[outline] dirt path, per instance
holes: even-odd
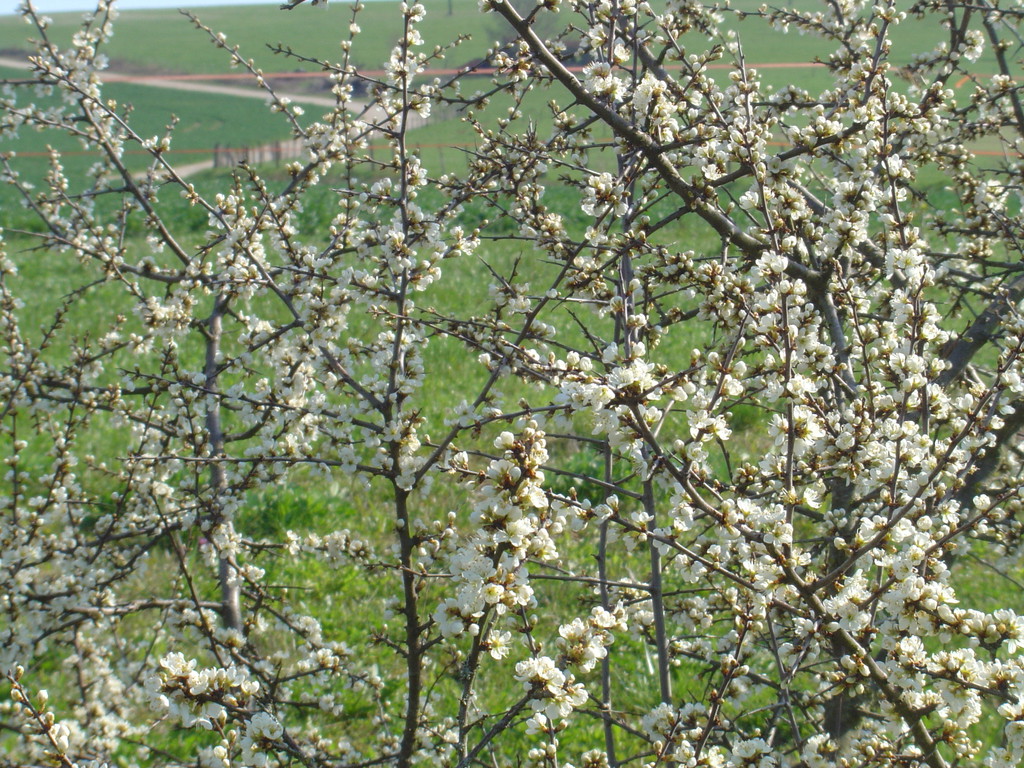
[[[173,75],[136,75],[107,72],[103,78],[106,83],[122,82],[141,86],[176,90],[195,93],[205,93],[246,98],[255,98],[266,102],[269,97],[267,91],[259,88],[197,82],[190,79],[176,80]],[[222,150],[239,158],[247,157],[256,162],[261,158],[272,157],[276,160],[286,160],[301,156],[304,151],[300,140],[288,139],[253,148]],[[288,99],[291,103],[330,108],[338,106],[334,97],[274,91],[278,97]],[[177,173],[184,178],[215,167],[214,158],[176,166]],[[31,70],[34,66],[26,59],[0,56],[0,66],[23,70]],[[383,112],[378,108],[372,108],[362,121],[371,124],[383,118]],[[409,129],[421,128],[428,121],[414,113],[408,116]],[[365,107],[365,102],[349,102],[349,110],[361,112]]]
[[[122,74],[108,71],[103,77],[105,83],[124,82],[149,87],[260,99],[266,101],[269,95],[264,89],[176,80],[171,76],[145,76]],[[322,106],[330,108],[336,106],[337,102],[333,97],[291,93],[277,92],[277,96],[289,99],[292,103]],[[31,63],[26,60],[8,57],[0,57],[0,66],[26,70],[32,69]]]
[[[0,66],[2,66],[14,69],[31,69],[32,65],[25,59],[14,58],[5,56],[0,56]]]
[[[302,139],[290,139],[250,148],[218,149],[213,151],[214,157],[220,158],[219,164],[213,157],[185,164],[173,163],[173,167],[178,176],[184,179],[203,171],[218,167],[227,167],[235,165],[244,160],[254,163],[287,161],[302,156],[305,152]]]
[[[122,82],[149,87],[251,98],[256,98],[266,101],[270,98],[267,91],[257,88],[194,82],[152,77],[143,78],[111,73],[104,77],[104,81],[108,83]],[[337,103],[333,97],[281,92],[275,91],[278,97],[287,99],[291,102],[333,108]]]

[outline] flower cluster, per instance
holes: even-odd
[[[181,653],[173,652],[163,657],[160,662],[160,671],[147,679],[146,688],[149,695],[151,708],[155,711],[168,714],[180,721],[184,727],[197,727],[209,730],[215,727],[223,727],[233,711],[244,709],[259,690],[259,682],[249,679],[243,671],[237,668],[198,668],[196,659],[186,661]]]

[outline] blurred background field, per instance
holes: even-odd
[[[247,72],[231,68],[228,54],[210,43],[209,36],[176,9],[122,11],[116,22],[114,35],[102,50],[110,60],[107,95],[131,106],[139,133],[145,137],[160,134],[172,114],[180,120],[170,157],[181,164],[212,155],[212,148],[250,148],[290,138],[287,121],[268,113]],[[317,65],[275,52],[270,47],[294,50],[306,58],[338,63],[342,58],[341,41],[348,39],[353,16],[351,3],[335,2],[326,7],[301,6],[286,12],[273,5],[210,7],[195,10],[202,23],[225,34],[230,45],[238,45],[243,58],[252,59],[274,88],[299,100],[304,95],[317,97],[318,104],[303,104],[307,120],[317,119],[330,95],[330,84]],[[793,83],[816,95],[831,83],[825,68],[814,64],[832,53],[811,35],[768,33],[761,21],[727,16],[739,35],[748,66],[759,67],[762,80],[773,89]],[[421,31],[427,46],[448,44],[457,34],[466,38],[431,64],[431,71],[453,70],[480,63],[494,44],[507,34],[497,17],[477,13],[477,0],[431,0]],[[354,17],[361,31],[352,49],[352,64],[371,73],[378,71],[402,31],[396,2],[369,2]],[[423,149],[425,159],[437,173],[463,168],[464,150],[474,144],[474,134],[454,110],[436,111],[428,125],[417,129],[409,139]],[[942,29],[910,18],[893,30],[896,67],[910,63],[911,54],[927,51],[941,40]],[[19,16],[0,16],[0,58],[22,60],[29,54],[31,30]],[[17,151],[25,157],[45,152],[47,144],[72,152],[64,157],[71,166],[79,163],[76,144],[60,137],[25,134],[15,141],[0,142],[0,151]],[[49,39],[65,46],[82,21],[82,13],[53,13]],[[257,99],[188,90],[196,86],[250,88]],[[548,95],[541,95],[523,105],[524,114],[543,123]],[[988,54],[975,64],[978,73],[996,73],[995,63]],[[465,92],[488,86],[488,77],[468,79]],[[738,11],[754,11],[760,3],[744,0],[732,4]],[[696,35],[690,42],[694,51],[703,51],[709,42]],[[508,108],[500,96],[492,101],[492,116]],[[726,64],[712,68],[715,77],[728,78]],[[18,77],[18,71],[3,66],[0,77]],[[0,192],[0,203],[12,202],[5,190]],[[801,0],[796,6],[817,7],[811,0]],[[201,79],[174,79],[177,75]],[[157,80],[163,88],[150,87]]]

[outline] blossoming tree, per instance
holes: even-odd
[[[97,159],[86,175],[68,173],[55,149],[45,177],[29,179],[4,155],[4,174],[36,225],[5,234],[0,293],[3,488],[0,536],[0,662],[11,695],[0,708],[0,766],[508,766],[1018,766],[1024,758],[1024,618],[1018,615],[1021,489],[1024,122],[1018,68],[1023,10],[1009,0],[809,3],[757,9],[682,0],[542,0],[535,6],[480,0],[515,33],[478,71],[443,80],[428,73],[447,51],[422,42],[423,5],[403,5],[404,32],[379,78],[354,68],[358,8],[337,62],[317,62],[331,78],[338,106],[306,122],[221,35],[209,38],[259,82],[306,150],[283,179],[242,164],[216,195],[183,180],[168,157],[174,135],[139,136],[130,113],[103,94],[104,47],[115,14],[102,2],[67,47],[51,40],[46,19],[25,8],[39,39],[31,78],[9,82],[0,99],[0,133],[39,129],[77,138]],[[821,89],[769,87],[744,52],[745,37],[799,33],[819,41]],[[445,104],[477,132],[462,174],[432,170],[410,141],[409,121]],[[287,485],[337,496],[338,511],[274,535],[249,511],[259,490]],[[39,258],[76,283],[41,327],[23,272]],[[303,203],[324,183],[334,188],[329,225],[302,229]],[[925,29],[929,49],[901,48],[899,31]],[[177,213],[182,196],[207,222],[195,233]],[[103,333],[82,332],[82,316],[100,317]]]

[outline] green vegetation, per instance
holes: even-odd
[[[286,13],[273,5],[200,8],[195,13],[202,23],[225,34],[230,45],[241,45],[241,53],[267,71],[310,70],[310,66],[272,54],[266,46],[282,43],[304,56],[334,61],[340,57],[339,42],[348,38],[352,3],[338,2],[322,8],[303,6]],[[115,69],[146,72],[226,73],[229,61],[226,53],[211,44],[206,34],[196,30],[188,18],[175,10],[122,11],[106,51]],[[440,8],[432,9],[421,31],[432,44],[450,40],[453,34],[471,35],[473,39],[455,50],[441,65],[457,67],[485,54],[499,25],[476,12],[477,0],[452,0],[453,17]],[[354,51],[355,63],[365,67],[379,67],[401,34],[401,20],[393,2],[369,2],[356,18],[362,31]],[[0,17],[0,51],[25,50],[26,27],[19,17]],[[58,43],[66,42],[79,26],[81,13],[53,14],[52,37]]]
[[[142,138],[161,135],[173,116],[179,120],[169,157],[173,163],[205,158],[214,146],[255,146],[288,137],[289,124],[255,99],[151,88],[141,84],[113,83],[105,93],[134,114],[133,124]],[[251,492],[238,518],[252,539],[281,540],[288,529],[321,532],[345,526],[373,541],[386,541],[390,530],[372,511],[388,489],[347,480],[326,482],[322,476],[296,474],[288,487],[265,487]],[[338,40],[347,37],[350,14],[344,4],[336,3],[325,11],[304,7],[286,14],[272,7],[208,9],[199,14],[204,23],[226,32],[230,42],[241,42],[267,72],[308,66],[274,55],[256,41],[281,41],[312,57],[338,58]],[[125,12],[108,52],[116,69],[198,73],[223,72],[227,57],[174,11]],[[540,260],[532,243],[510,239],[484,243],[476,259],[441,265],[447,276],[416,299],[420,308],[437,308],[441,315],[466,318],[486,302],[490,268],[507,275],[517,263],[540,295],[556,265]],[[257,558],[274,589],[288,590],[293,581],[319,584],[314,594],[294,598],[296,607],[341,596],[360,602],[362,613],[375,616],[385,611],[383,583],[398,580],[390,571],[379,580],[354,567],[335,568],[300,557],[286,557],[269,549]],[[48,322],[83,281],[69,254],[34,250],[34,239],[15,233],[8,245],[21,273],[10,285],[31,307],[29,334]],[[427,381],[436,388],[423,398],[423,417],[429,429],[439,429],[462,398],[463,384],[486,375],[451,337],[430,342],[426,352]],[[458,173],[467,163],[465,148],[474,144],[477,135],[453,111],[409,135],[432,174]],[[96,154],[83,152],[73,139],[25,134],[0,146],[19,155],[14,166],[28,177],[42,177],[46,143],[63,152],[65,169],[73,176],[85,173]],[[356,62],[370,67],[384,59],[400,28],[392,4],[371,2],[357,19],[365,33],[359,37]],[[305,199],[297,230],[310,242],[324,243],[338,208],[338,191],[348,180],[331,173]],[[66,323],[81,337],[102,335],[111,324],[114,304],[106,300],[108,286],[99,285],[70,300]],[[811,37],[776,38],[762,34],[743,39],[748,62],[809,61],[823,53]],[[745,455],[755,459],[764,447],[767,412],[747,401],[732,408],[730,425]],[[474,39],[448,56],[445,65],[459,65],[483,54],[492,36],[485,17],[460,11],[478,0],[453,0],[461,31]],[[687,216],[658,233],[658,240],[700,253],[713,253],[721,246],[718,238]],[[706,324],[691,323],[675,329],[658,358],[682,369],[691,349],[704,347],[716,331]],[[543,203],[564,216],[578,237],[591,219],[580,211],[580,192],[570,184],[558,183],[553,172]],[[603,457],[586,446],[565,443],[551,446],[560,466],[582,475],[600,476]],[[207,225],[205,215],[179,199],[166,214],[190,246],[202,242]],[[777,84],[797,81],[814,93],[829,82],[824,69],[764,69],[765,80]],[[349,622],[348,605],[321,611],[331,637],[357,640],[365,627]],[[549,488],[599,503],[606,494],[598,484],[576,483],[565,475],[551,478]],[[96,444],[87,446],[100,462],[119,456],[125,443],[112,429],[96,431]],[[993,598],[1000,585],[976,575],[964,580],[993,607],[1020,604],[1020,596]],[[931,46],[936,29],[911,21],[900,32],[910,52]],[[418,502],[431,507],[466,510],[468,495],[447,487]],[[430,42],[445,40],[454,26],[443,10],[434,7],[422,32]],[[29,226],[13,205],[12,189],[0,189],[0,225],[10,230]],[[19,49],[22,24],[0,20],[0,48]],[[196,185],[202,190],[224,182],[233,170],[219,169],[196,175]],[[67,37],[78,22],[78,14],[58,15],[52,28],[56,40]],[[139,230],[127,230],[127,248],[135,260],[149,249]],[[463,213],[468,226],[502,214],[475,204]],[[598,336],[609,331],[607,318],[588,317],[586,331]],[[291,179],[284,170],[265,169],[268,184],[284,187]],[[44,466],[48,456],[34,456],[30,446],[22,467],[31,471]],[[522,107],[528,117],[548,109],[541,94]],[[504,392],[509,401],[530,396],[529,387],[515,383]],[[500,95],[487,107],[492,115],[502,115],[512,104]],[[921,186],[922,199],[949,195],[936,183]],[[653,701],[653,691],[629,691],[631,704]],[[361,332],[377,319],[368,313],[350,321]],[[353,696],[347,706],[351,717],[359,717],[364,703]],[[504,691],[482,690],[481,698],[499,700]],[[429,210],[436,192],[428,191],[419,200]],[[130,163],[142,163],[145,155],[128,152]],[[455,685],[437,695],[452,698],[458,693]],[[187,544],[197,553],[202,545],[197,536]],[[714,470],[725,477],[729,471],[719,463]],[[170,559],[170,553],[157,552],[155,560]],[[316,108],[309,108],[305,119],[315,119]],[[0,76],[17,77],[17,73],[2,69]],[[58,360],[67,349],[53,349]],[[578,346],[579,338],[561,339]],[[979,72],[992,65],[983,59]],[[694,690],[704,685],[692,677]]]
[[[202,8],[194,13],[203,24],[226,35],[229,45],[238,45],[243,56],[252,60],[266,72],[316,72],[317,67],[271,52],[270,47],[292,48],[303,57],[338,62],[342,54],[338,44],[349,37],[353,3],[342,1],[318,9],[305,5],[284,13],[274,4]],[[206,33],[196,30],[190,20],[177,10],[120,11],[115,34],[105,47],[113,70],[140,73],[239,74],[228,69],[228,54],[209,43]],[[468,38],[433,66],[455,68],[479,60],[504,33],[497,19],[476,13],[478,0],[454,0],[429,4],[428,15],[419,30],[430,45],[445,45],[456,34]],[[812,35],[768,33],[756,18],[740,16],[735,24],[748,64],[806,62],[827,58],[830,48]],[[401,20],[393,1],[366,2],[355,18],[361,30],[352,52],[353,63],[363,68],[380,67],[401,34]],[[908,64],[913,53],[927,51],[944,38],[932,19],[924,21],[910,18],[892,29],[896,66]],[[0,51],[11,53],[26,51],[26,27],[18,16],[1,16],[0,21]],[[79,13],[52,14],[51,37],[57,44],[66,44],[82,20]],[[817,82],[827,82],[808,71],[794,77],[792,70],[767,69],[762,73],[768,81],[783,85],[794,81],[814,92]],[[987,52],[977,65],[978,72],[996,72],[991,52]],[[736,11],[753,12],[762,4],[756,0],[732,3]],[[695,33],[691,42],[694,50],[704,50],[708,41]],[[786,4],[798,8],[816,8],[821,4],[811,1]]]
[[[132,109],[133,125],[143,138],[162,134],[173,115],[178,121],[170,159],[182,164],[208,158],[212,147],[254,147],[290,137],[288,123],[279,116],[271,115],[260,100],[112,82],[104,93]],[[236,44],[266,72],[316,72],[318,67],[271,52],[267,45],[291,47],[304,56],[331,61],[340,61],[339,42],[348,38],[353,4],[337,1],[326,8],[300,7],[286,13],[271,5],[201,9],[198,14],[204,24],[227,35],[229,44]],[[121,11],[115,34],[105,47],[113,72],[145,74],[228,74],[235,79],[223,82],[247,88],[251,80],[240,70],[230,70],[228,53],[211,44],[207,35],[176,10]],[[457,67],[479,60],[502,32],[496,19],[476,13],[477,0],[451,0],[452,17],[447,14],[448,6],[431,8],[421,31],[428,44],[443,44],[452,38],[454,17],[458,33],[469,39],[432,66]],[[477,136],[454,109],[446,109],[410,136],[434,173],[457,172],[465,167],[465,149],[474,146]],[[808,35],[767,34],[758,21],[740,16],[736,25],[748,64],[811,63],[829,55],[818,38]],[[369,2],[356,16],[361,31],[353,48],[353,62],[363,68],[380,67],[402,30],[394,2]],[[14,166],[29,176],[38,175],[46,164],[47,145],[62,151],[69,176],[83,172],[97,159],[72,140],[60,135],[40,137],[28,133],[0,148],[22,154]],[[805,67],[801,69],[764,67],[759,76],[773,88],[795,83],[815,94],[829,86],[829,77],[823,68]],[[893,31],[898,51],[917,52],[931,49],[943,34],[933,23],[908,19]],[[15,57],[28,51],[26,24],[17,16],[0,17],[0,51]],[[50,32],[53,42],[65,45],[82,20],[79,13],[54,14]],[[274,81],[278,91],[299,90],[326,95],[324,80],[291,79]],[[520,107],[526,116],[541,118],[548,113],[546,97],[539,94]],[[512,103],[500,95],[492,99],[488,114],[499,117]],[[975,68],[980,72],[996,72],[990,53]],[[16,202],[6,187],[0,190],[0,205],[7,208]],[[468,80],[464,92],[488,86],[488,78]],[[139,148],[128,148],[128,163],[145,163]],[[749,0],[733,4],[738,11],[755,11],[760,4]],[[0,77],[18,78],[18,71],[0,67]],[[307,106],[305,120],[314,119],[321,107]],[[714,77],[725,80],[729,72],[712,65]],[[696,35],[691,44],[702,51],[707,41]],[[757,23],[757,34],[743,34]],[[809,1],[795,6],[814,6]]]
[[[275,5],[262,5],[201,8],[194,12],[203,24],[226,35],[229,44],[241,46],[241,53],[267,72],[317,71],[307,65],[272,53],[268,48],[279,43],[306,57],[334,61],[340,58],[339,42],[348,38],[352,2],[332,2],[325,7],[315,8],[305,5],[284,13]],[[228,62],[225,52],[206,42],[206,34],[195,29],[190,21],[177,10],[120,11],[114,36],[105,49],[115,70],[145,73],[225,74]],[[456,34],[469,37],[437,64],[442,67],[459,67],[482,57],[503,32],[495,18],[477,14],[477,0],[432,3],[420,31],[429,44],[446,44]],[[809,35],[768,33],[756,19],[741,19],[736,24],[748,63],[807,62],[829,54],[820,39]],[[401,18],[395,11],[395,2],[367,2],[355,18],[361,29],[352,62],[364,68],[379,67],[401,34]],[[939,39],[934,20],[920,21],[910,18],[892,31],[897,64],[909,64],[910,52],[928,51]],[[0,17],[0,51],[13,52],[25,50],[26,27],[18,16]],[[83,17],[78,13],[52,14],[51,36],[57,44],[67,43]],[[791,71],[766,76],[783,83],[799,81],[814,90],[804,73],[795,79]],[[761,4],[755,0],[732,3],[734,10],[754,12]],[[979,62],[978,72],[995,71],[990,53]],[[786,4],[801,8],[816,8],[821,4],[809,1]],[[695,35],[693,49],[704,50],[707,40]]]
[[[290,127],[281,115],[272,115],[263,101],[255,98],[198,92],[194,93],[127,83],[111,83],[104,93],[118,103],[117,114],[129,116],[130,124],[142,140],[165,135],[170,124],[176,119],[171,148],[167,155],[171,162],[182,165],[211,159],[213,147],[245,148],[261,146],[290,138]],[[11,166],[27,178],[41,178],[49,164],[49,147],[59,151],[65,173],[72,179],[80,179],[101,156],[96,148],[85,149],[80,141],[58,132],[39,134],[23,128],[18,137],[0,142],[0,151],[17,153]],[[17,227],[20,217],[11,209],[19,205],[16,191],[4,184],[0,189],[0,207],[7,211],[1,222],[8,228]],[[125,160],[130,168],[141,169],[149,160],[149,155],[136,144],[126,145]],[[0,77],[18,78],[19,72],[2,67]]]

